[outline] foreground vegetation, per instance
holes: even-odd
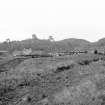
[[[20,59],[15,60],[11,60],[11,62],[6,63],[1,64],[0,67],[0,105],[104,105],[105,103],[105,57],[104,55],[84,54],[80,54],[82,55],[65,56],[61,57],[41,58],[36,58],[24,59],[20,60]],[[20,64],[18,63],[21,62]]]

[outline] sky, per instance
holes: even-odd
[[[36,34],[38,38],[43,39],[47,39],[49,35],[52,35],[55,39],[56,40],[60,40],[68,38],[74,38],[85,39],[92,42],[96,41],[101,38],[105,37],[105,0],[0,0],[0,42],[4,41],[8,38],[10,38],[10,40],[22,40],[27,38],[31,38],[32,34]]]

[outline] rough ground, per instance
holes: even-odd
[[[39,58],[23,59],[11,60],[5,63],[4,62],[2,63],[1,61],[0,70],[1,70],[0,75],[0,105],[105,105],[105,56],[100,55],[88,54],[80,54],[82,55],[65,56],[61,57],[45,58]]]

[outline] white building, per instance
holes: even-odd
[[[32,53],[32,49],[30,48],[28,49],[24,48],[22,52],[24,55],[28,55]]]

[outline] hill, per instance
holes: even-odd
[[[9,43],[8,42],[4,42],[0,44],[0,50],[6,50],[12,52],[15,50],[22,50],[24,48],[32,48],[32,50],[37,50],[52,51],[69,51],[77,49],[83,50],[84,49],[86,50],[90,48],[97,48],[101,47],[101,48],[105,47],[105,38],[99,40],[99,41],[92,43],[88,41],[82,39],[78,39],[72,38],[70,39],[66,39],[59,41],[42,40],[40,39],[28,39],[20,41],[13,41]]]
[[[55,41],[53,42],[49,40],[32,39],[25,39],[27,40],[17,41],[13,41],[9,43],[11,44],[9,44],[6,42],[1,43],[0,46],[0,50],[7,50],[11,51],[18,50],[22,50],[24,48],[32,48],[34,50],[39,50],[52,51],[56,51],[61,49],[62,50],[72,50],[79,47],[83,47],[88,45],[91,43],[85,40],[79,39],[67,39],[59,41]]]

